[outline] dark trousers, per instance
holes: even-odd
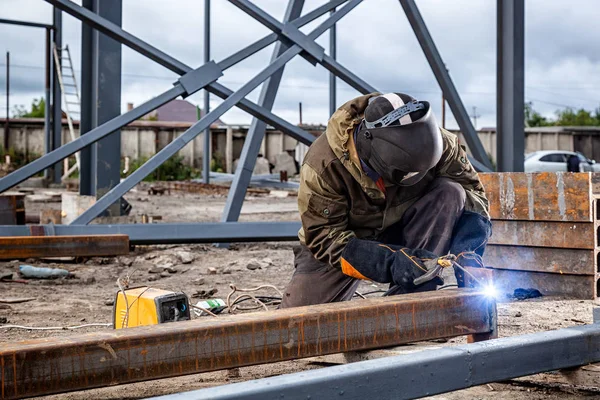
[[[438,178],[432,182],[428,192],[410,207],[404,214],[401,220],[384,231],[377,240],[383,243],[399,245],[414,249],[425,249],[441,256],[449,251],[453,230],[464,209],[466,194],[461,185],[447,178]],[[341,270],[330,265],[317,260],[306,246],[301,245],[294,248],[295,262],[295,271],[292,278],[285,291],[281,306],[283,308],[350,300],[354,294],[361,281],[343,274]]]

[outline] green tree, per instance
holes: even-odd
[[[33,99],[29,112],[23,105],[18,105],[13,108],[13,113],[15,117],[20,118],[43,118],[45,115],[45,101],[43,97],[39,99]]]
[[[548,121],[548,119],[540,114],[540,113],[534,110],[531,102],[527,102],[525,105],[525,127],[534,127],[549,126],[554,125],[552,121]]]
[[[600,125],[600,122],[598,118],[598,110],[596,110],[594,115],[589,111],[582,108],[576,111],[571,108],[566,108],[565,110],[556,110],[557,120],[555,121],[555,125],[560,126],[596,126]]]

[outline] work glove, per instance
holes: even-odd
[[[450,254],[456,255],[456,263],[463,267],[484,267],[483,256],[487,242],[492,233],[492,226],[489,219],[477,213],[464,211],[453,232],[453,238],[450,248]],[[458,287],[465,287],[465,282],[464,271],[455,266],[454,271]]]
[[[360,279],[366,279],[381,283],[391,283],[397,287],[393,294],[406,293],[427,290],[433,290],[444,283],[441,277],[442,269],[452,265],[451,261],[437,256],[429,251],[420,249],[411,249],[399,246],[388,245],[377,242],[353,238],[347,244],[342,254],[341,259],[342,273]]]

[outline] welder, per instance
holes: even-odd
[[[435,290],[451,278],[464,287],[464,274],[457,266],[483,267],[482,256],[491,231],[488,200],[477,173],[469,161],[465,149],[459,144],[457,136],[439,127],[429,103],[402,93],[373,93],[352,99],[340,107],[329,120],[326,131],[311,146],[302,163],[298,199],[302,227],[299,233],[300,245],[294,248],[295,270],[283,297],[282,308],[351,300],[361,279],[389,284],[388,295]]]

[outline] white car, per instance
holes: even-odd
[[[600,172],[600,166],[593,160],[587,159],[583,154],[576,152],[555,150],[551,151],[537,151],[525,155],[525,161],[524,168],[525,172],[567,172],[567,161],[571,155],[579,156],[581,171],[588,172]]]

